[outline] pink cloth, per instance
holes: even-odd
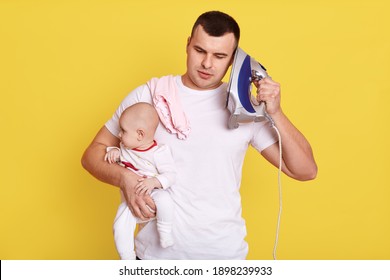
[[[176,82],[174,77],[172,75],[159,78],[153,78],[146,83],[150,89],[152,94],[153,104],[156,109],[159,116],[160,120],[165,127],[169,133],[175,134],[176,132],[178,138],[184,140],[189,136],[190,130],[190,125],[188,120],[183,110],[178,94],[178,90]]]

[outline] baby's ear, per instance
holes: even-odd
[[[137,130],[137,136],[138,134],[137,139],[138,141],[142,141],[145,136],[145,134],[144,130],[140,129]]]

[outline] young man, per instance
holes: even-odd
[[[156,133],[156,139],[159,143],[167,145],[171,148],[177,171],[177,184],[169,190],[175,205],[175,212],[173,233],[175,240],[175,246],[164,249],[159,246],[155,221],[150,222],[137,234],[136,247],[137,256],[142,259],[245,259],[248,251],[247,244],[244,239],[246,235],[245,223],[241,215],[241,203],[239,191],[243,161],[249,144],[256,148],[272,165],[279,166],[279,149],[276,135],[267,122],[242,124],[238,129],[231,130],[227,128],[229,113],[225,107],[227,95],[227,85],[221,81],[232,62],[234,53],[239,41],[239,28],[234,19],[223,13],[214,11],[202,14],[195,23],[186,46],[187,58],[187,71],[183,76],[167,77],[174,84],[181,107],[190,124],[191,131],[186,139],[180,139],[160,124]],[[155,215],[148,210],[155,207],[149,197],[134,195],[138,177],[122,167],[104,163],[105,147],[118,145],[118,119],[125,108],[137,102],[153,103],[154,89],[146,85],[142,85],[129,94],[123,101],[114,115],[98,133],[83,155],[82,164],[95,177],[107,183],[120,187],[133,214],[143,220]],[[310,145],[303,135],[297,130],[284,114],[280,105],[280,86],[268,77],[255,84],[258,93],[257,100],[266,102],[266,110],[273,119],[283,139],[283,172],[289,176],[298,180],[310,180],[316,178],[317,168]]]

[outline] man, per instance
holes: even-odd
[[[279,165],[279,148],[276,135],[267,122],[242,124],[238,129],[231,130],[227,128],[229,113],[225,107],[227,95],[227,86],[222,80],[233,60],[234,52],[238,45],[240,33],[238,25],[232,17],[220,12],[215,11],[202,14],[195,23],[186,46],[187,58],[187,70],[184,75],[172,77],[178,89],[178,95],[182,109],[188,119],[191,129],[187,139],[179,139],[160,124],[156,134],[156,141],[171,147],[177,170],[177,184],[169,189],[175,204],[175,219],[173,231],[175,245],[164,250],[159,246],[155,221],[148,222],[138,233],[136,241],[137,256],[142,259],[245,259],[248,251],[247,244],[244,239],[246,235],[245,223],[241,215],[241,204],[239,190],[243,163],[247,147],[251,145],[260,152],[262,156],[275,166]],[[142,85],[129,94],[124,100],[114,115],[98,133],[83,155],[82,164],[91,174],[100,180],[119,187],[133,214],[142,219],[148,219],[154,215],[148,208],[154,208],[153,201],[148,197],[136,196],[134,188],[139,177],[118,165],[109,165],[103,161],[106,147],[118,145],[119,141],[117,137],[119,132],[118,119],[125,108],[137,102],[145,102],[152,103],[153,90],[146,85]],[[255,84],[258,93],[257,100],[266,102],[266,110],[273,119],[283,139],[283,172],[289,176],[298,180],[310,180],[316,178],[317,168],[310,145],[303,135],[297,130],[284,114],[280,105],[280,85],[268,77]]]

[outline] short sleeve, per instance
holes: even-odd
[[[253,136],[251,140],[251,144],[256,150],[260,152],[275,143],[278,142],[278,136],[275,130],[271,125],[269,121],[266,121],[258,123],[254,123],[253,132]]]

